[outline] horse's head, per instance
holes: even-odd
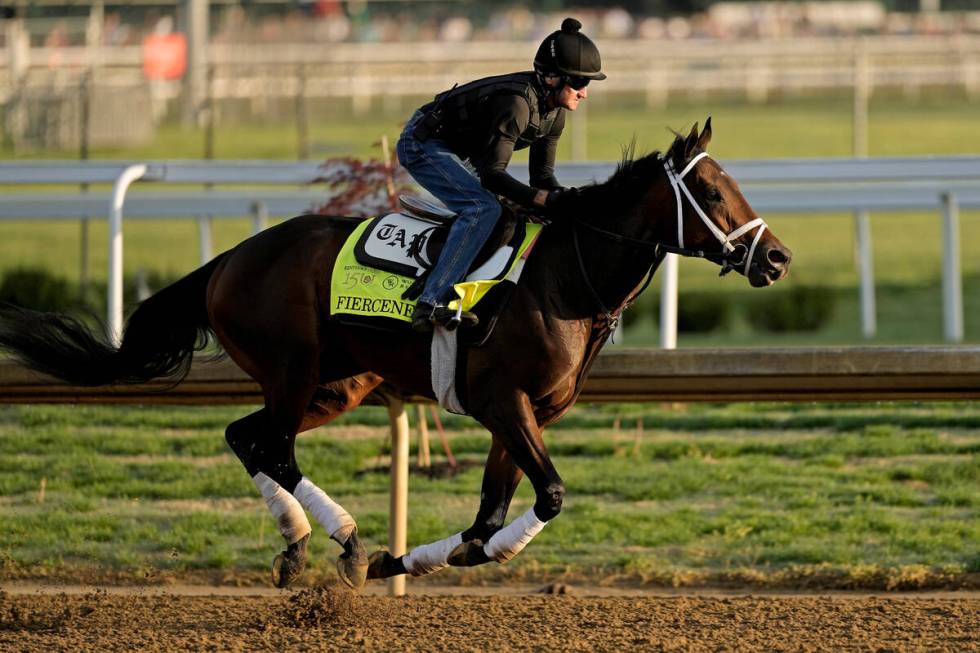
[[[710,116],[700,134],[696,123],[686,138],[679,134],[662,160],[676,205],[676,223],[666,219],[662,235],[664,249],[684,255],[703,257],[722,265],[722,275],[734,269],[745,275],[754,287],[767,286],[788,274],[791,252],[772,233],[752,209],[735,180],[725,172],[719,163],[707,155],[706,148],[711,138],[711,121]],[[658,202],[663,202],[663,195],[658,193]]]

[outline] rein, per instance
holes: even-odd
[[[622,236],[599,229],[601,233],[621,239],[625,242],[631,241],[635,244],[641,244],[649,250],[651,244],[655,259],[651,264],[645,276],[645,280],[639,290],[628,298],[615,312],[609,310],[605,305],[592,285],[586,270],[579,243],[577,225],[583,223],[575,221],[572,228],[573,242],[578,264],[587,288],[606,320],[611,331],[615,331],[623,313],[649,285],[659,264],[663,257],[660,253],[658,244]]]
[[[693,158],[679,174],[674,170],[670,161],[663,158],[663,165],[676,199],[678,244],[676,246],[630,237],[607,230],[580,219],[575,219],[572,226],[573,242],[579,267],[587,288],[609,324],[611,329],[615,329],[623,313],[649,285],[656,269],[666,253],[670,253],[693,258],[702,258],[719,263],[722,267],[719,277],[723,276],[744,263],[743,274],[747,275],[757,246],[767,226],[761,217],[741,225],[726,235],[708,217],[698,204],[683,179],[702,158],[708,157],[707,152],[702,152]],[[581,253],[578,236],[578,226],[584,227],[614,242],[621,243],[640,249],[653,252],[655,258],[640,289],[635,293],[614,313],[606,307],[591,283]],[[719,253],[684,247],[682,191],[702,221],[723,247]],[[756,228],[758,229],[749,248],[742,244],[733,244],[732,241]]]

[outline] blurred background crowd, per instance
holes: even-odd
[[[478,3],[437,0],[261,0],[222,0],[211,3],[213,40],[226,43],[327,42],[441,42],[538,40],[554,29],[557,15],[571,10],[583,22],[585,31],[601,39],[738,39],[865,34],[935,34],[980,33],[980,4],[975,0],[933,0],[754,2],[695,0],[616,0],[578,5],[553,0],[524,3]],[[85,44],[92,5],[104,5],[101,45],[135,45],[150,33],[172,29],[180,2],[79,2],[44,0],[8,5],[8,14],[27,18],[32,45],[56,47]]]

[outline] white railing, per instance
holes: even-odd
[[[219,161],[81,162],[0,162],[0,185],[114,185],[115,192],[81,192],[75,187],[42,193],[9,193],[0,197],[0,219],[60,219],[110,217],[109,249],[109,322],[116,338],[121,329],[122,239],[123,213],[129,218],[183,217],[196,219],[200,225],[201,263],[210,259],[210,222],[212,218],[253,216],[253,233],[265,227],[269,216],[286,217],[302,213],[328,198],[325,188],[310,186],[321,177],[320,164],[266,161]],[[761,160],[724,162],[726,169],[738,180],[756,212],[802,214],[853,211],[856,215],[863,332],[868,336],[874,335],[874,287],[870,228],[867,216],[869,211],[937,211],[943,220],[943,282],[944,332],[947,342],[960,342],[963,337],[963,312],[960,263],[959,208],[980,209],[980,155],[906,158]],[[607,178],[615,168],[615,163],[569,163],[558,166],[558,174],[563,183],[575,186]],[[662,295],[665,307],[677,306],[676,261],[670,258],[662,274]],[[676,341],[676,311],[664,311],[661,332],[663,346]],[[126,192],[130,183],[141,185],[179,184],[182,188],[151,192]],[[527,179],[523,165],[514,164],[512,174]],[[207,186],[245,185],[229,189],[203,188]],[[289,186],[274,190],[269,186]]]
[[[184,217],[198,219],[202,264],[211,258],[210,223],[211,218],[253,215],[253,233],[265,228],[269,214],[287,216],[302,213],[327,197],[326,191],[314,192],[305,187],[319,180],[323,171],[319,163],[245,161],[81,162],[0,162],[0,185],[77,185],[113,184],[111,194],[73,191],[38,194],[9,194],[0,198],[0,219],[40,219],[109,217],[107,298],[109,338],[114,342],[121,340],[122,328],[123,211],[131,217]],[[157,184],[249,185],[247,189],[228,191],[200,190],[126,196],[133,182],[153,182]],[[274,192],[254,186],[290,185],[296,190]]]

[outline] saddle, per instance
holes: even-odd
[[[403,327],[410,321],[416,300],[421,293],[426,278],[445,245],[454,213],[417,197],[403,195],[401,202],[402,210],[362,222],[353,231],[339,253],[331,279],[330,316],[340,321],[389,330]],[[523,267],[523,262],[542,228],[540,224],[530,224],[505,206],[497,225],[482,248],[464,281],[455,286],[461,298],[449,304],[452,309],[477,310],[482,325],[465,338],[474,344],[483,342],[488,337],[500,308],[514,287]]]
[[[399,203],[404,213],[411,216],[424,220],[428,220],[440,224],[450,223],[456,216],[456,213],[442,206],[436,204],[416,195],[399,195]]]
[[[417,280],[402,294],[402,299],[415,300],[420,295],[428,274],[437,261],[446,242],[455,213],[417,196],[402,195],[398,198],[403,211],[375,218],[356,242],[354,254],[358,262],[377,269],[413,278]],[[511,253],[503,249],[516,237],[523,237],[524,223],[518,220],[512,211],[504,210],[496,226],[477,256],[467,275],[475,274],[482,279],[493,279],[501,272]]]

